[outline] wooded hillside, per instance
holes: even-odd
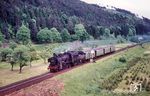
[[[131,33],[142,34],[149,34],[150,30],[150,20],[146,18],[141,19],[137,17],[137,16],[130,12],[125,10],[116,8],[115,10],[109,9],[104,8],[106,7],[101,7],[97,5],[89,4],[82,2],[79,0],[1,0],[0,3],[0,29],[5,39],[9,40],[11,39],[15,39],[18,31],[22,24],[23,24],[28,28],[30,29],[31,37],[32,40],[37,41],[37,35],[40,30],[45,28],[49,28],[47,29],[56,28],[60,34],[65,27],[71,35],[72,34],[76,33],[74,29],[76,24],[83,24],[87,32],[88,33],[92,36],[97,39],[99,39],[102,34],[102,30],[106,28],[110,30],[110,33],[116,35],[114,36],[121,35],[126,36],[130,34],[130,31],[134,31]]]

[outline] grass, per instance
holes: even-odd
[[[42,64],[37,65],[39,64],[34,64],[33,67],[30,68],[29,66],[23,68],[23,70],[22,74],[19,74],[18,68],[19,69],[17,65],[14,69],[14,71],[10,71],[10,67],[9,69],[10,66],[6,66],[9,68],[3,69],[5,68],[1,69],[0,70],[0,77],[1,75],[0,82],[0,87],[3,86],[16,82],[22,80],[35,76],[48,72],[50,71],[47,70],[47,66],[49,65],[45,64],[41,63]]]
[[[61,45],[58,43],[54,43],[56,44],[35,44],[33,45],[37,51],[41,51],[44,50],[45,47],[49,48],[53,48],[52,49],[57,47]]]
[[[112,92],[106,91],[104,90],[101,85],[101,82],[109,77],[113,74],[117,74],[116,73],[127,65],[126,63],[122,63],[118,61],[118,57],[119,58],[124,55],[125,55],[127,60],[130,60],[135,57],[139,56],[139,54],[143,54],[145,49],[144,49],[140,47],[135,47],[137,48],[130,49],[127,51],[122,52],[112,56],[110,56],[101,60],[97,61],[97,63],[92,63],[81,67],[76,69],[71,70],[71,71],[57,77],[57,78],[62,80],[64,83],[65,87],[62,93],[62,96],[122,96],[122,94],[110,93]],[[124,96],[128,96],[126,93]],[[113,95],[114,94],[116,95]]]
[[[5,62],[0,62],[0,69],[8,69],[12,66],[11,65]]]

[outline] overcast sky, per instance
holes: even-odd
[[[150,18],[150,0],[82,0],[80,1],[84,1],[88,3],[94,3],[98,4],[105,5],[113,6],[119,8],[126,9],[136,14],[138,14],[142,16]]]

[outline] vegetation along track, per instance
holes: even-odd
[[[66,72],[73,69],[81,66],[85,64],[89,63],[89,61],[85,63],[71,68],[63,70],[59,72],[55,73],[48,73],[50,72],[37,76],[24,80],[11,84],[3,87],[0,87],[0,96],[4,96],[5,95],[21,89],[28,87],[32,85],[40,82],[49,78],[51,78],[55,76]],[[112,55],[120,52],[125,50],[129,48],[132,48],[140,44],[136,44],[134,45],[128,46],[124,48],[117,50],[116,52],[105,55],[98,58],[95,60],[101,59],[110,55]]]

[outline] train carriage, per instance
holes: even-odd
[[[98,57],[104,55],[104,48],[97,48],[95,49],[96,53],[96,57]]]
[[[89,49],[88,51],[84,51],[85,55],[85,59],[88,60],[91,58],[91,54]]]
[[[111,50],[109,51],[114,52],[115,52],[115,46],[111,45],[113,46],[110,46]]]
[[[107,54],[111,52],[110,49],[111,51],[110,46],[106,46],[102,48],[104,48],[104,53]]]
[[[85,55],[85,59],[88,60],[92,58],[95,58],[96,57],[96,53],[95,49],[90,49],[92,50],[88,50],[84,51]]]

